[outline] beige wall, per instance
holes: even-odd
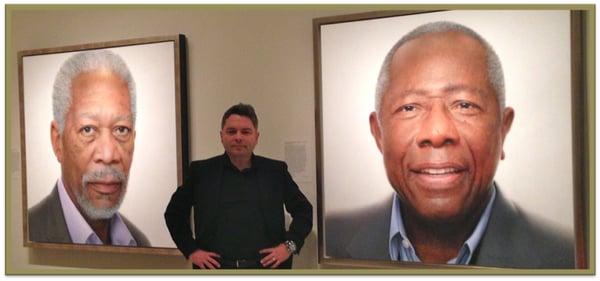
[[[283,159],[285,141],[305,141],[307,145],[308,180],[298,183],[315,208],[315,226],[300,256],[295,259],[295,268],[317,268],[314,90],[312,18],[369,11],[367,8],[295,7],[217,7],[187,6],[183,7],[109,8],[22,8],[8,7],[6,15],[7,31],[7,104],[9,123],[8,143],[7,204],[7,272],[20,272],[38,269],[93,268],[140,268],[147,269],[164,268],[177,269],[190,267],[182,256],[164,256],[145,254],[126,254],[28,248],[22,247],[22,209],[20,163],[20,146],[18,112],[17,51],[23,50],[163,35],[185,34],[188,38],[190,159],[202,159],[223,152],[218,137],[220,116],[227,107],[241,101],[253,104],[259,113],[261,138],[256,152],[267,157]]]

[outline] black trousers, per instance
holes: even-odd
[[[263,267],[259,260],[231,260],[217,259],[217,260],[221,266],[219,269],[272,269],[269,267]],[[292,269],[292,264],[293,256],[290,256],[287,260],[279,265],[276,269]],[[193,269],[202,269],[194,264],[193,265]]]

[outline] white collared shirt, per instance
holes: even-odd
[[[68,195],[62,180],[62,178],[59,178],[57,183],[59,196],[61,205],[67,226],[69,234],[73,243],[82,244],[90,244],[100,245],[104,244],[86,221]],[[117,212],[110,220],[110,230],[111,244],[113,245],[126,246],[137,246],[137,244],[120,215]]]
[[[416,254],[415,250],[406,233],[401,213],[400,200],[396,193],[393,199],[390,229],[389,240],[389,251],[391,259],[399,261],[420,262],[420,258]],[[484,211],[481,216],[474,230],[468,239],[464,243],[456,257],[448,261],[447,264],[455,264],[468,265],[484,233],[491,215],[491,211],[496,195],[495,182],[492,187],[492,193]]]

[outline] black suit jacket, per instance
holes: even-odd
[[[497,193],[488,224],[481,241],[472,258],[470,264],[482,266],[516,268],[574,268],[574,247],[573,238],[542,221],[527,214],[505,198],[497,187]],[[391,198],[378,205],[355,212],[332,215],[326,219],[326,255],[335,258],[346,258],[376,260],[391,260],[389,252],[389,236],[392,202]]]
[[[175,244],[187,259],[195,250],[207,248],[207,234],[214,232],[217,225],[216,218],[219,206],[222,174],[227,155],[223,154],[209,159],[192,162],[187,176],[183,185],[178,187],[171,199],[165,212],[166,223]],[[312,228],[312,206],[296,185],[287,170],[287,165],[283,162],[254,155],[252,168],[256,168],[259,188],[258,193],[260,209],[267,233],[274,246],[286,240],[293,240],[296,244],[299,251]],[[284,207],[292,217],[289,229],[285,229]],[[194,221],[195,239],[191,230],[190,219],[191,207],[194,207]]]
[[[29,240],[33,242],[64,243],[73,243],[70,237],[60,201],[58,188],[56,184],[51,193],[39,203],[28,209],[28,224]],[[120,214],[121,218],[136,241],[138,247],[150,247],[151,245],[146,236],[132,223],[124,216]]]

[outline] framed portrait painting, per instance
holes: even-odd
[[[124,252],[178,254],[164,221],[163,214],[172,193],[182,183],[188,161],[186,54],[185,35],[173,35],[21,51],[18,53],[19,73],[19,91],[22,153],[24,245],[34,247],[95,250]]]
[[[564,9],[539,10],[499,10],[387,11],[314,19],[317,143],[317,174],[320,263],[326,266],[392,268],[430,268],[483,267],[545,269],[587,269],[588,249],[589,187],[588,133],[585,75],[585,12]],[[447,146],[460,147],[470,139],[447,139],[435,148],[431,141],[420,143],[412,130],[384,132],[393,128],[408,128],[409,117],[403,120],[404,113],[427,112],[434,106],[417,96],[431,93],[415,86],[420,84],[411,79],[440,70],[434,62],[426,68],[418,68],[419,61],[407,66],[409,74],[393,67],[402,60],[418,56],[418,36],[407,40],[401,56],[389,51],[401,38],[418,27],[435,22],[448,22],[466,27],[480,36],[497,55],[504,75],[505,106],[513,109],[512,127],[505,134],[490,188],[478,212],[470,215],[478,217],[470,226],[461,249],[467,253],[463,262],[459,262],[462,252],[456,247],[455,259],[448,258],[446,262],[421,262],[419,255],[426,251],[422,244],[414,245],[414,222],[427,217],[430,206],[418,206],[415,193],[422,192],[411,188],[420,177],[439,182],[468,175],[467,168],[414,168],[408,161],[412,152],[419,154],[428,143],[432,156]],[[503,251],[524,252],[513,259],[506,252],[487,250],[499,240],[508,241],[517,232],[526,232],[532,219],[551,227],[536,231],[545,237],[558,230],[564,248],[557,263],[537,257],[527,247],[509,246]],[[377,102],[390,103],[392,108],[397,95],[399,102],[387,126],[376,112]],[[527,221],[511,230],[499,221],[503,211],[500,206],[505,203],[518,220]],[[390,90],[394,81],[412,81],[404,92],[404,84]],[[427,196],[443,198],[442,190],[430,191]],[[477,147],[467,145],[473,158],[477,161]],[[398,146],[407,142],[420,146],[404,149]],[[393,97],[375,98],[379,86],[382,93]],[[461,109],[474,104],[461,99]],[[387,75],[387,82],[378,85],[381,75]],[[546,247],[562,247],[552,242],[544,242]],[[454,114],[448,98],[447,114]],[[389,59],[389,68],[382,68],[387,55]],[[529,234],[527,239],[515,239],[523,243],[535,236]],[[449,221],[434,220],[439,227]],[[431,228],[441,232],[429,234],[443,236],[441,228]],[[435,48],[422,42],[419,48]],[[488,136],[492,131],[477,131]],[[413,68],[429,72],[412,72]],[[466,119],[456,117],[463,125]],[[475,231],[482,222],[481,232]],[[440,57],[440,64],[448,57]],[[434,173],[444,173],[445,178]],[[447,125],[438,123],[431,126]]]

